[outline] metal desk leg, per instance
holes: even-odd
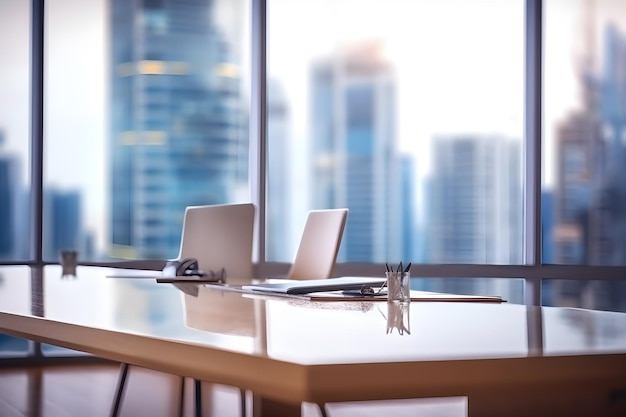
[[[240,394],[240,416],[242,417],[246,417],[246,390],[241,388],[239,388]]]
[[[122,400],[125,388],[129,365],[126,363],[121,363],[120,368],[118,380],[117,389],[115,395],[113,406],[111,412],[111,417],[117,417],[119,413]]]
[[[185,392],[185,381],[186,383],[185,377],[180,377],[180,387],[179,408],[179,417],[183,417],[184,416],[184,412]]]
[[[194,400],[195,404],[195,416],[198,417],[202,417],[202,382],[199,380],[195,379],[194,382],[194,392],[195,396]]]

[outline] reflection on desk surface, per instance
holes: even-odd
[[[106,275],[114,271],[106,268],[78,267],[77,278],[62,279],[57,267],[47,267],[40,286],[20,269],[2,269],[3,281],[0,287],[0,312],[30,316],[34,310],[47,319],[80,325],[204,345],[211,348],[248,352],[285,361],[312,364],[388,361],[393,350],[393,360],[410,360],[518,357],[538,354],[551,355],[578,353],[626,352],[626,314],[586,310],[547,307],[541,308],[510,304],[478,303],[410,302],[406,326],[401,333],[388,331],[389,313],[386,302],[315,302],[267,297],[246,297],[241,294],[199,284],[196,296],[191,288],[182,289],[172,284],[157,284],[154,280],[138,279],[106,279]]]
[[[544,335],[544,354],[550,355],[583,353],[591,351],[596,352],[626,352],[626,313],[588,310],[572,308],[541,307],[543,321]]]
[[[184,306],[185,324],[192,328],[218,333],[239,335],[252,337],[256,335],[256,324],[254,300],[242,297],[241,293],[221,290],[197,285],[198,295],[184,294]]]

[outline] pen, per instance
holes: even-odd
[[[406,268],[405,268],[403,272],[405,273],[409,272],[410,268],[412,263],[410,261],[409,263]]]
[[[201,284],[208,283],[219,284],[223,284],[224,281],[213,278],[193,278],[170,277],[166,278],[157,278],[156,281],[158,283],[186,283]]]

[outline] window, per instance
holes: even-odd
[[[544,121],[543,129],[542,228],[544,235],[542,262],[546,264],[604,266],[626,266],[626,187],[623,180],[626,170],[626,144],[623,139],[626,128],[626,41],[626,3],[613,0],[584,1],[546,0],[545,4]],[[613,280],[603,279],[607,274],[597,274],[586,279],[568,280],[569,271],[565,270],[553,279],[544,281],[543,303],[547,305],[560,305],[607,310],[626,311],[625,282],[617,279]]]
[[[111,261],[117,259],[173,259],[178,253],[185,206],[249,201],[247,176],[248,148],[247,116],[249,107],[247,56],[247,3],[224,0],[180,2],[172,1],[129,2],[125,0],[53,0],[46,3],[46,112],[44,182],[44,259],[55,262],[61,249],[78,249],[80,261]]]
[[[60,249],[78,249],[80,262],[112,263],[121,259],[164,259],[177,255],[184,208],[191,205],[252,201],[265,209],[259,225],[260,272],[285,267],[293,258],[308,209],[348,206],[350,213],[339,256],[338,274],[380,274],[383,262],[411,261],[421,268],[413,283],[423,289],[489,293],[533,303],[576,299],[571,288],[594,288],[584,293],[603,298],[611,291],[602,283],[623,279],[622,267],[626,266],[626,193],[621,176],[625,139],[626,6],[619,0],[315,0],[294,2],[286,0],[143,0],[50,0],[45,3],[45,90],[29,82],[29,2],[0,1],[0,53],[8,63],[0,72],[0,263],[55,263]],[[44,138],[34,128],[38,95],[45,97]],[[541,98],[542,114],[525,114],[534,97]],[[266,17],[267,37],[249,30]],[[267,94],[256,83],[258,74],[266,76]],[[43,257],[29,251],[31,243],[43,247]],[[529,70],[538,58],[544,59],[540,71]],[[533,153],[536,143],[541,147],[542,161]],[[584,285],[585,278],[596,278],[599,284]],[[267,72],[259,71],[266,51]],[[43,152],[44,164],[30,162]],[[42,209],[43,228],[36,223]],[[527,43],[533,36],[544,43]]]
[[[441,0],[399,1],[308,1],[268,0],[267,60],[268,64],[268,175],[267,260],[287,262],[292,260],[306,212],[311,209],[346,207],[350,210],[339,256],[339,262],[396,262],[402,259],[420,263],[519,264],[523,262],[523,233],[522,162],[524,109],[524,0],[489,1]]]
[[[587,1],[549,0],[545,2],[546,31],[545,36],[545,96],[543,202],[554,211],[544,218],[543,227],[547,237],[544,247],[543,262],[550,264],[573,264],[626,266],[626,184],[623,179],[626,174],[626,144],[623,139],[626,132],[626,22],[626,2],[610,0]]]

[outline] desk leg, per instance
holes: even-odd
[[[241,417],[245,417],[247,416],[246,412],[247,408],[247,403],[246,399],[247,393],[245,389],[239,388],[240,396],[240,415]]]
[[[28,409],[33,417],[42,417],[42,413],[43,373],[42,368],[36,368],[27,372],[27,403]]]
[[[121,363],[120,368],[119,376],[118,378],[118,382],[111,414],[112,417],[116,417],[118,416],[121,403],[123,396],[127,378],[129,365],[126,363]]]
[[[253,417],[301,417],[301,404],[296,405],[284,403],[255,395],[253,395]]]
[[[180,383],[179,402],[179,406],[178,413],[179,411],[178,417],[183,417],[184,415],[185,392],[185,381],[186,381],[185,377],[180,377]]]
[[[198,417],[202,417],[202,383],[200,380],[194,379],[194,401],[195,407],[194,405],[195,416]]]

